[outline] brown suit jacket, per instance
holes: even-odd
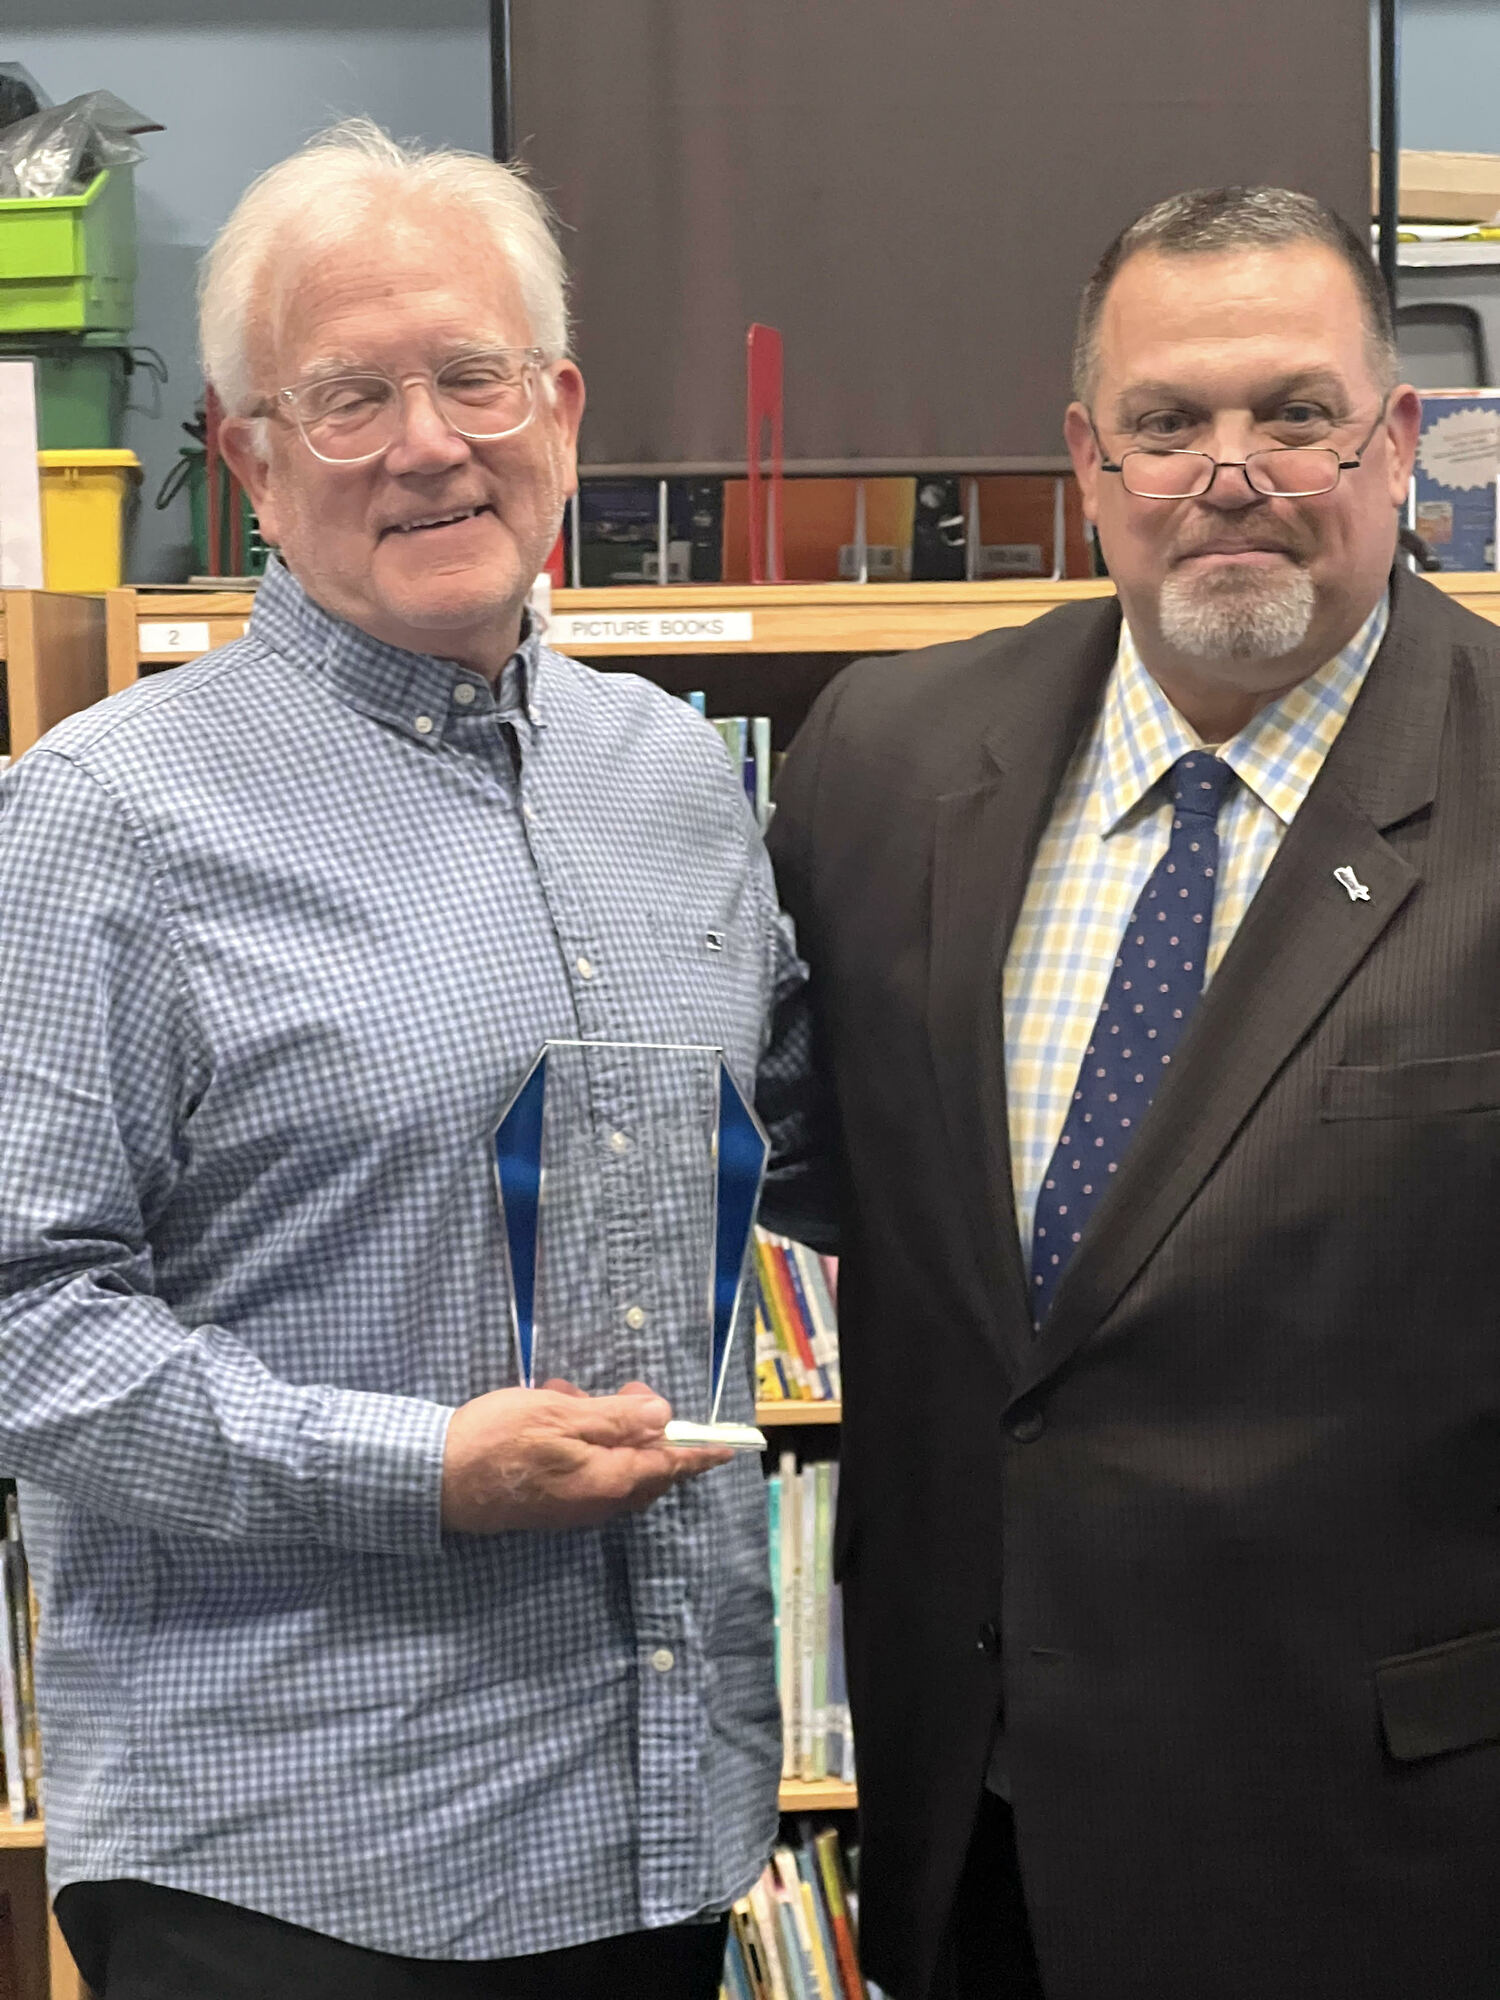
[[[839,1119],[845,1415],[837,1568],[844,1586],[864,1837],[862,1920],[869,1971],[906,2000],[930,1978],[1002,1709],[1025,1882],[1048,2000],[1493,2000],[1500,1991],[1500,632],[1399,571],[1389,632],[1348,721],[1256,896],[1038,1336],[1032,1333],[1009,1171],[1000,976],[1031,861],[1069,755],[1096,709],[1119,632],[1115,605],[1069,607],[1023,630],[850,668],[822,696],[785,765],[770,844],[814,976],[818,1035]],[[1333,876],[1346,863],[1370,894],[1354,901]]]

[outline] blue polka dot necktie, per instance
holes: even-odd
[[[1031,1263],[1033,1318],[1039,1326],[1093,1210],[1114,1177],[1202,993],[1218,862],[1217,816],[1235,773],[1219,759],[1201,750],[1181,757],[1171,769],[1174,813],[1169,849],[1148,880],[1126,926],[1111,978],[1087,1047],[1059,1142],[1043,1180],[1036,1207]]]

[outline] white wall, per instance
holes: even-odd
[[[208,0],[6,0],[0,31],[0,58],[21,61],[57,102],[89,88],[109,87],[168,128],[144,140],[149,156],[136,173],[140,249],[134,341],[156,348],[167,361],[171,380],[157,400],[139,375],[125,441],[144,462],[144,493],[128,569],[133,580],[177,580],[188,572],[188,520],[185,496],[161,514],[150,503],[184,440],[180,428],[201,397],[193,320],[194,280],[199,256],[249,180],[336,116],[366,112],[399,135],[490,151],[489,0],[267,0],[253,8]]]

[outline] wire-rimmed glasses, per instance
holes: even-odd
[[[487,442],[511,436],[525,428],[535,413],[538,373],[546,357],[539,347],[484,349],[454,358],[435,371],[414,371],[399,381],[374,371],[352,371],[278,389],[270,407],[290,417],[313,454],[327,463],[354,464],[376,460],[396,442],[402,429],[404,390],[409,382],[426,381],[440,417],[453,431],[472,441]]]
[[[1218,461],[1209,454],[1190,449],[1133,447],[1112,461],[1093,421],[1089,420],[1101,453],[1101,471],[1118,474],[1126,491],[1136,497],[1176,500],[1206,495],[1221,470],[1241,470],[1251,490],[1265,497],[1294,498],[1312,497],[1334,490],[1343,472],[1357,470],[1387,410],[1385,398],[1361,444],[1346,459],[1334,446],[1315,445],[1271,447],[1251,451],[1243,461]]]

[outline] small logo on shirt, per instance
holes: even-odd
[[[705,933],[705,943],[708,950],[715,953],[723,951],[725,942],[724,933],[715,930],[711,930]]]
[[[1359,881],[1351,865],[1345,864],[1333,870],[1335,880],[1347,891],[1351,901],[1370,901],[1370,889]]]

